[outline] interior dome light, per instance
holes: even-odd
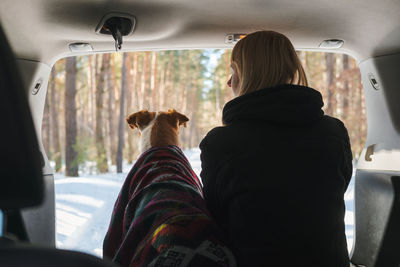
[[[337,49],[342,47],[344,43],[344,41],[339,39],[331,39],[327,40],[324,40],[319,46],[320,48],[331,49]]]
[[[69,44],[69,49],[70,47],[71,52],[88,52],[93,51],[93,50],[92,46],[88,43],[82,43],[78,42],[80,43],[73,43]]]

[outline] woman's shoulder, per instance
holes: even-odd
[[[216,127],[209,131],[200,144],[199,147],[202,152],[210,152],[221,157],[228,155],[233,155],[238,152],[242,150],[242,145],[240,141],[241,139],[240,134],[244,130],[232,124],[233,125],[222,126]]]
[[[220,126],[216,127],[212,129],[207,133],[206,138],[214,138],[220,136],[222,134],[226,133],[228,128],[226,127],[228,126]]]
[[[340,132],[344,132],[342,131],[347,129],[346,128],[343,122],[338,118],[332,116],[326,115],[325,116],[324,114],[323,119],[326,123],[326,125],[333,128],[338,130]]]
[[[223,136],[225,136],[227,132],[227,128],[224,126],[218,126],[209,131],[203,139],[200,144],[200,149],[210,144],[220,143],[222,140]]]
[[[341,139],[347,141],[345,142],[349,142],[349,137],[347,129],[344,123],[339,119],[335,117],[324,115],[321,121],[323,122],[325,130],[329,131],[332,134]]]

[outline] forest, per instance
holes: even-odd
[[[151,111],[164,111],[173,108],[189,117],[187,128],[181,129],[181,143],[183,148],[192,148],[197,146],[208,131],[221,124],[222,109],[225,103],[234,97],[231,90],[226,84],[231,72],[230,67],[230,50],[186,50],[133,52],[89,55],[72,57],[61,59],[53,66],[48,86],[42,126],[42,139],[48,158],[53,164],[56,172],[64,172],[66,176],[78,177],[80,169],[88,162],[93,163],[95,173],[108,173],[111,166],[116,166],[116,172],[122,172],[123,162],[132,163],[138,156],[137,146],[139,134],[137,130],[130,129],[124,118],[130,114],[143,109]],[[366,120],[365,105],[360,73],[356,61],[347,55],[305,51],[297,51],[305,69],[310,86],[321,92],[324,99],[324,113],[336,117],[344,122],[349,132],[354,158],[358,158],[366,139]]]

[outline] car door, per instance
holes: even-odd
[[[355,242],[351,257],[352,262],[356,264],[371,267],[383,267],[399,266],[400,258],[397,247],[400,241],[400,106],[398,102],[400,98],[399,84],[400,80],[400,53],[367,59],[359,64],[362,75],[366,101],[368,132],[366,144],[358,163],[355,178]]]

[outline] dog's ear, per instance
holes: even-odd
[[[130,128],[134,129],[137,128],[140,130],[142,130],[155,118],[156,114],[155,112],[148,112],[147,110],[144,110],[137,112],[130,115],[126,118],[127,123],[129,124]]]
[[[184,125],[182,126],[186,127],[186,123],[190,120],[184,115],[178,112],[173,109],[169,109],[168,112],[169,115],[173,117],[174,123],[178,123],[178,126]]]

